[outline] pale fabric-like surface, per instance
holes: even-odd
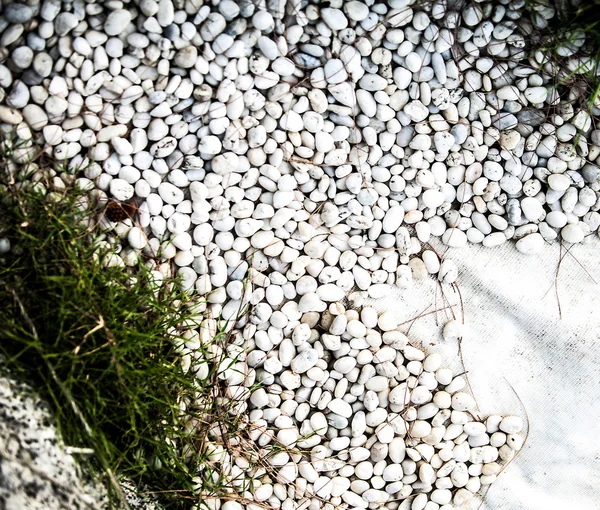
[[[558,244],[548,245],[540,255],[523,256],[511,244],[489,249],[478,246],[447,250],[446,256],[458,263],[460,273],[458,281],[463,300],[466,328],[462,348],[466,368],[472,388],[484,415],[499,413],[526,415],[510,384],[524,402],[530,421],[529,439],[521,452],[493,486],[482,509],[495,510],[555,510],[568,508],[575,510],[597,510],[600,506],[600,300],[597,296],[600,288],[570,254],[565,255],[558,278],[558,292],[563,313],[560,320],[554,283],[560,251]],[[430,306],[426,311],[433,311],[437,296],[437,308],[444,306],[438,286],[431,280],[416,283],[408,290],[394,289],[390,295],[369,303],[380,310],[395,309],[400,323],[409,320]],[[437,342],[447,365],[459,372],[461,367],[456,344],[445,345],[435,319],[436,313],[415,321],[408,335],[414,345],[428,345]],[[596,281],[600,283],[600,269],[597,255],[600,243],[595,236],[588,244],[572,247],[571,252]],[[441,327],[447,319],[446,311],[436,314]],[[400,327],[406,333],[410,323]],[[437,246],[439,254],[446,248]],[[454,304],[458,297],[449,297]]]

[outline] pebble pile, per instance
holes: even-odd
[[[436,277],[443,286],[456,281],[457,265],[428,246],[433,236],[452,249],[476,242],[492,248],[513,239],[518,251],[534,255],[548,242],[580,243],[599,229],[600,130],[593,129],[593,115],[600,113],[599,101],[590,109],[575,86],[565,90],[554,85],[591,68],[591,60],[578,56],[586,35],[576,34],[559,50],[561,66],[530,42],[555,14],[541,2],[529,13],[523,1],[348,1],[262,0],[255,2],[180,0],[114,0],[103,2],[33,0],[5,4],[0,17],[0,130],[14,134],[12,158],[36,174],[39,144],[68,171],[51,175],[50,187],[60,191],[71,178],[103,204],[109,201],[134,203],[138,214],[123,221],[102,221],[115,252],[103,260],[108,265],[135,265],[149,257],[157,278],[175,272],[189,291],[207,297],[206,320],[186,345],[186,363],[202,377],[206,365],[192,352],[199,342],[209,342],[218,322],[238,320],[221,374],[233,393],[241,388],[240,409],[256,427],[256,443],[263,448],[273,442],[310,451],[310,462],[285,452],[272,457],[280,482],[262,483],[257,472],[250,477],[256,485],[245,496],[286,510],[322,507],[448,509],[492,482],[500,467],[521,446],[517,418],[475,420],[472,397],[461,391],[465,382],[441,367],[441,359],[410,346],[391,318],[363,306],[367,297],[380,297],[389,284],[408,288],[414,280]],[[231,461],[234,474],[249,467]],[[244,389],[257,381],[263,385],[250,393]],[[341,305],[351,292],[352,309]]]
[[[326,312],[298,313],[295,321],[288,321],[281,313],[267,330],[257,330],[246,345],[250,352],[241,359],[239,355],[223,360],[222,377],[230,383],[231,396],[241,398],[256,381],[262,384],[249,395],[249,433],[270,469],[261,464],[249,466],[246,457],[233,458],[222,448],[214,450],[215,458],[234,485],[242,489],[244,496],[255,503],[246,507],[258,510],[262,504],[284,509],[377,508],[411,510],[447,510],[458,508],[495,481],[504,464],[512,459],[523,445],[521,417],[493,415],[481,422],[474,398],[465,390],[466,379],[442,366],[441,355],[434,353],[428,354],[410,344],[388,312],[380,315],[372,307],[360,306],[355,299],[351,310],[338,303],[331,304]],[[225,510],[242,510],[241,503],[229,502],[221,507]]]

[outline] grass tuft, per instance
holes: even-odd
[[[526,7],[537,30],[533,33],[532,46],[543,52],[546,58],[542,62],[545,71],[549,72],[548,63],[554,68],[551,74],[555,74],[555,85],[560,96],[577,100],[582,107],[594,114],[600,110],[599,94],[600,90],[600,0],[525,0]],[[553,13],[550,19],[545,18]]]
[[[115,505],[128,507],[118,481],[122,476],[157,493],[166,508],[191,508],[201,503],[199,495],[223,493],[224,481],[212,472],[207,439],[216,422],[227,432],[236,425],[229,398],[221,398],[218,375],[222,345],[229,341],[227,331],[201,332],[208,326],[202,315],[207,304],[181,290],[175,278],[156,279],[152,260],[129,267],[109,263],[115,260],[114,247],[96,225],[89,195],[75,187],[69,174],[31,162],[15,165],[10,142],[1,143],[3,153],[0,175],[0,349],[10,368],[29,380],[52,403],[62,438],[69,447],[93,449],[89,461],[106,473]]]

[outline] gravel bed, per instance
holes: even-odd
[[[549,2],[526,11],[525,0],[488,2],[388,0],[384,2],[276,0],[250,2],[185,0],[35,1],[5,4],[0,20],[0,130],[11,134],[12,163],[26,166],[42,189],[38,146],[66,169],[50,173],[50,192],[74,180],[103,206],[104,243],[115,250],[103,260],[107,266],[146,263],[158,279],[175,272],[189,291],[206,297],[206,319],[182,349],[185,367],[206,378],[208,367],[198,350],[226,320],[233,340],[224,350],[220,376],[247,422],[251,439],[270,467],[252,465],[242,453],[225,452],[214,429],[215,460],[247,503],[224,501],[223,510],[269,506],[282,509],[367,508],[451,510],[487,488],[522,446],[521,417],[480,416],[463,376],[448,371],[439,355],[411,345],[391,316],[379,314],[365,303],[391,285],[407,288],[425,278],[436,278],[442,287],[456,283],[459,266],[442,251],[478,242],[490,248],[511,241],[522,254],[538,254],[547,242],[583,243],[599,228],[600,131],[593,128],[600,103],[588,106],[579,76],[594,66],[580,51],[586,44],[583,32],[555,48],[559,62],[545,50],[539,33],[556,14]],[[461,323],[452,320],[442,332],[446,341],[461,337]],[[466,249],[450,251],[454,257],[469,256]]]

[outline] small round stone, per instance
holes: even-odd
[[[24,4],[11,2],[6,4],[3,10],[3,15],[6,20],[11,23],[27,23],[32,19],[34,14],[34,10],[29,6]]]
[[[574,244],[582,242],[585,236],[583,231],[579,225],[575,224],[569,224],[562,228],[560,233],[562,238],[565,242]]]
[[[532,233],[518,240],[515,245],[517,250],[522,253],[527,255],[540,253],[543,250],[545,242],[542,236],[538,233]]]
[[[108,16],[105,22],[104,26],[104,30],[107,35],[112,36],[116,36],[121,34],[125,29],[132,19],[131,14],[128,10],[122,9],[118,9],[111,12]]]

